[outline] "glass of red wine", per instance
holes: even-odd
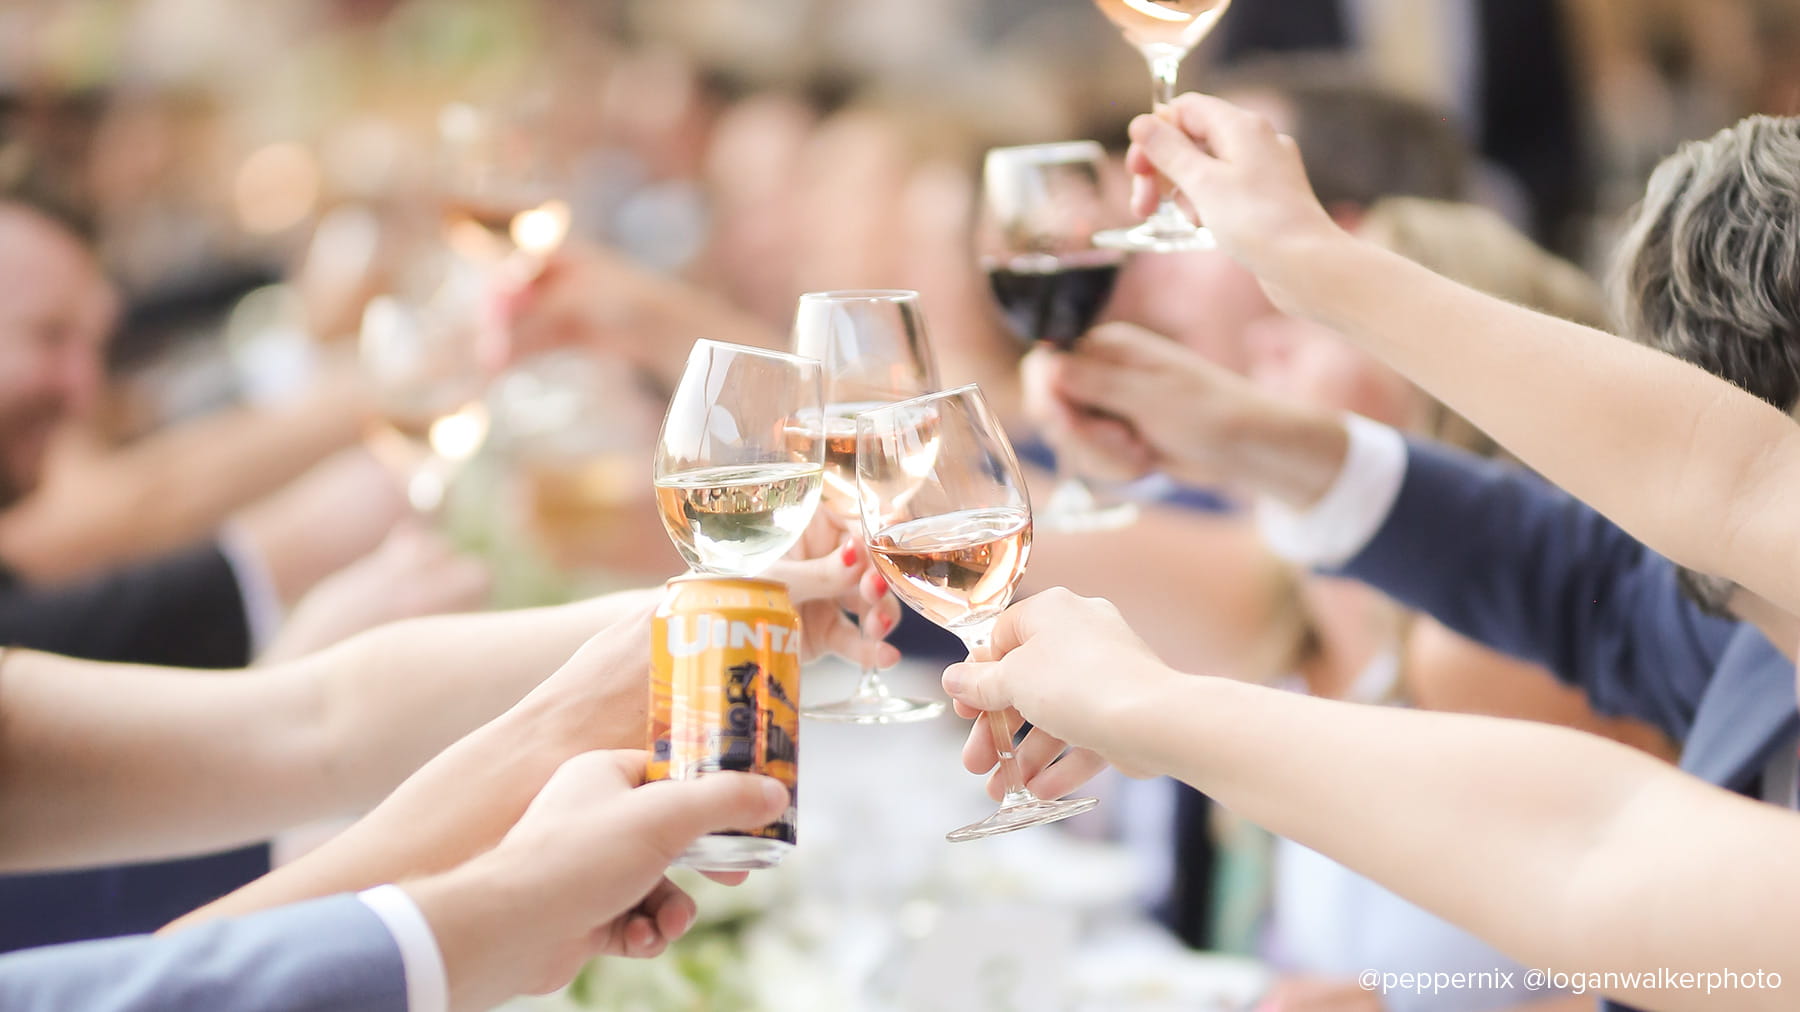
[[[1104,186],[1108,164],[1106,151],[1092,140],[992,149],[985,161],[983,210],[978,243],[989,286],[1010,331],[1028,345],[1043,342],[1065,351],[1074,347],[1100,316],[1110,301],[1126,252],[1095,246],[1094,235],[1121,213]],[[1059,531],[1111,530],[1129,526],[1137,518],[1137,506],[1128,502],[1104,503],[1086,482],[1068,472],[1059,455],[1055,492],[1036,518],[1040,528]]]

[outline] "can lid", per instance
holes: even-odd
[[[759,577],[739,577],[690,572],[672,578],[666,581],[666,586],[689,582],[715,583],[745,586],[755,586],[777,588],[785,591],[788,585],[782,581]]]

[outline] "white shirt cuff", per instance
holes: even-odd
[[[379,917],[394,939],[400,951],[406,986],[408,1012],[449,1012],[447,972],[432,929],[411,897],[397,885],[387,884],[361,892],[356,896]]]
[[[284,612],[280,597],[264,562],[252,541],[240,526],[229,522],[219,532],[217,544],[236,578],[245,614],[252,659],[257,656],[272,643],[283,622]]]
[[[1256,509],[1257,526],[1263,539],[1275,553],[1290,562],[1311,568],[1338,568],[1357,556],[1375,537],[1393,509],[1405,477],[1408,455],[1404,438],[1392,428],[1355,415],[1344,416],[1349,443],[1344,464],[1330,489],[1312,509],[1300,511],[1269,499],[1259,500]]]

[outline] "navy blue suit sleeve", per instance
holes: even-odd
[[[1397,502],[1373,541],[1341,571],[1489,647],[1539,665],[1584,691],[1598,712],[1647,720],[1679,741],[1685,740],[1700,699],[1737,624],[1707,616],[1679,593],[1676,568],[1585,505],[1527,472],[1429,444],[1410,441],[1407,471]]]
[[[195,1012],[407,1012],[404,966],[398,946],[378,917],[354,896],[343,895],[202,925],[165,937],[138,936],[28,950],[0,958],[0,1007],[10,1012]]]
[[[216,544],[204,544],[63,586],[40,587],[11,583],[0,589],[0,643],[93,660],[206,668],[242,667],[251,661],[248,621],[236,575]]]

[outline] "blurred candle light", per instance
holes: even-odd
[[[569,230],[571,222],[571,209],[565,201],[553,199],[517,214],[510,224],[510,237],[519,251],[535,261],[540,261],[552,254],[561,244]]]

